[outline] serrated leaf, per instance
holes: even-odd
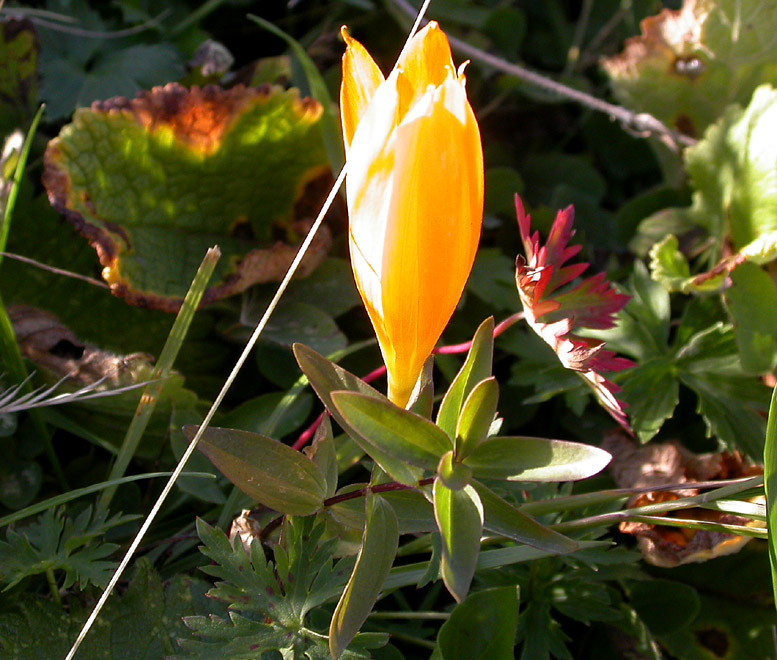
[[[475,481],[472,485],[479,495],[484,511],[484,528],[511,539],[551,553],[563,554],[576,551],[579,547],[579,543],[542,525],[510,504],[479,482]]]
[[[214,87],[186,89],[173,84],[139,94],[135,99],[115,98],[79,111],[46,150],[44,178],[50,201],[96,248],[111,290],[131,303],[175,311],[206,248],[218,242],[224,257],[219,264],[211,287],[204,296],[205,303],[242,290],[255,283],[281,279],[297,248],[279,243],[271,247],[273,224],[282,225],[292,234],[291,210],[304,185],[323,172],[325,157],[316,124],[322,109],[312,100],[300,100],[296,90],[283,91],[278,88],[249,89],[239,86],[226,90]],[[320,233],[302,265],[302,274],[309,273],[324,257],[330,238]]]
[[[465,361],[443,398],[438,411],[437,426],[450,436],[454,437],[461,408],[468,395],[476,385],[490,376],[492,371],[493,353],[493,338],[494,322],[493,318],[487,318],[478,328],[474,336]]]
[[[258,434],[232,429],[210,427],[205,430],[198,444],[198,449],[236,486],[250,497],[276,511],[291,515],[308,516],[321,509],[327,492],[327,486],[324,476],[312,461],[299,452],[275,440]],[[190,442],[197,431],[197,426],[186,426],[183,430]]]
[[[695,137],[719,117],[729,103],[746,103],[759,83],[777,79],[777,46],[773,38],[777,28],[777,7],[764,2],[733,0],[686,0],[680,10],[663,9],[658,15],[646,19],[641,23],[642,35],[628,40],[622,53],[603,61],[603,67],[609,76],[615,96],[622,104],[639,112],[647,112],[665,123]]]
[[[390,506],[378,496],[371,495],[366,498],[367,516],[362,544],[354,569],[332,617],[329,630],[329,648],[333,659],[337,660],[367,618],[379,595],[390,570],[397,552],[399,535],[396,516]]]
[[[499,396],[499,387],[495,378],[491,377],[477,384],[467,397],[462,407],[457,424],[455,435],[455,454],[458,461],[462,460],[470,453],[487,437],[496,413]]]
[[[497,479],[512,481],[569,481],[587,478],[601,471],[611,460],[610,454],[602,449],[586,444],[551,439],[515,436],[517,437],[495,437],[484,440],[463,463],[471,467],[476,478]]]
[[[181,617],[196,614],[222,613],[223,607],[218,603],[204,596],[210,584],[202,580],[180,575],[165,581],[164,585],[147,559],[141,557],[137,562],[127,590],[122,595],[111,598],[101,612],[98,624],[90,632],[79,649],[77,657],[84,660],[131,660],[135,658],[161,658],[176,648],[176,640],[187,631]],[[64,658],[70,648],[89,612],[75,599],[70,599],[68,611],[48,599],[30,595],[20,595],[0,617],[0,653],[9,660],[39,660],[43,658]]]
[[[443,454],[452,449],[452,441],[442,430],[427,419],[399,407],[382,398],[378,398],[354,392],[331,392],[331,398],[335,407],[345,421],[348,428],[355,434],[354,438],[360,445],[381,467],[391,477],[399,481],[404,474],[392,474],[393,465],[382,465],[378,455],[373,455],[372,448],[380,449],[381,455],[389,455],[395,460],[428,470],[435,470]],[[409,485],[414,485],[418,480],[413,480]]]
[[[517,587],[507,586],[485,589],[471,594],[453,610],[450,617],[441,627],[437,641],[443,660],[501,660],[513,657],[513,648],[518,615],[519,596]]]
[[[34,522],[20,529],[8,529],[5,541],[0,541],[0,583],[4,584],[6,591],[26,577],[51,571],[64,571],[63,589],[77,584],[82,590],[91,583],[101,587],[107,583],[115,566],[114,562],[105,560],[119,547],[112,543],[105,543],[100,540],[108,530],[132,520],[134,516],[116,515],[109,519],[107,511],[94,511],[88,506],[76,519],[65,518],[63,509],[49,509]]]
[[[653,358],[631,370],[621,382],[623,399],[628,403],[631,425],[638,439],[643,443],[647,442],[656,435],[666,420],[671,417],[679,401],[679,382],[671,360],[667,358]]]
[[[484,514],[480,498],[472,485],[456,491],[446,487],[440,479],[436,479],[433,488],[433,496],[435,516],[442,539],[442,553],[441,572],[446,588],[458,602],[462,602],[466,596],[476,568],[480,551],[480,541],[482,534]]]
[[[726,290],[725,300],[733,321],[736,338],[743,370],[755,374],[760,374],[773,370],[777,349],[777,289],[771,277],[755,264],[743,264],[731,274],[732,286]]]
[[[311,349],[301,344],[294,344],[293,349],[295,357],[302,371],[329,412],[342,428],[355,440],[356,431],[350,429],[347,422],[333,403],[331,395],[334,391],[345,390],[388,401],[383,395],[360,379],[346,370],[323,357]],[[373,445],[371,457],[398,482],[408,485],[415,485],[420,478],[422,472],[418,468],[405,464],[380,448]]]

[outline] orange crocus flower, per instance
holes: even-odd
[[[422,369],[458,303],[473,264],[481,230],[483,207],[483,156],[478,124],[466,97],[464,72],[455,70],[447,37],[435,22],[431,22],[412,38],[387,80],[364,47],[342,30],[347,47],[343,60],[343,79],[341,89],[341,114],[347,161],[346,195],[349,214],[349,243],[354,278],[378,339],[388,373],[388,397],[397,405],[406,406]]]

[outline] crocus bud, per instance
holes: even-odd
[[[347,47],[343,60],[343,79],[341,89],[341,114],[347,160],[346,196],[349,214],[349,245],[355,281],[376,333],[388,373],[388,396],[396,405],[405,406],[423,367],[457,305],[472,267],[479,240],[483,209],[483,156],[478,125],[466,96],[464,72],[455,70],[447,38],[435,22],[431,22],[412,38],[387,80],[364,47],[342,30]]]

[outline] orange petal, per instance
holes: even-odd
[[[406,106],[403,98],[403,107],[408,108],[421,96],[425,93],[429,85],[436,87],[442,85],[451,71],[455,71],[448,39],[436,22],[432,21],[413,37],[399,59],[397,67],[410,82],[413,90],[412,98],[408,100]]]
[[[341,116],[346,150],[349,148],[358,124],[366,111],[368,105],[378,87],[384,80],[383,75],[365,48],[356,40],[349,36],[344,25],[341,29],[341,34],[346,43],[347,47],[342,63],[343,73],[340,97]]]

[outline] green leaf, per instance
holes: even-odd
[[[414,489],[381,492],[380,496],[383,500],[390,504],[397,518],[400,534],[411,534],[426,533],[436,530],[436,525],[432,505],[420,491]],[[365,523],[365,508],[361,498],[353,498],[328,506],[327,511],[336,521],[351,528],[363,530]],[[339,490],[337,495],[344,494],[367,486],[367,484],[352,484]]]
[[[16,128],[24,129],[34,112],[38,89],[37,78],[37,67],[39,46],[33,24],[28,18],[6,18],[0,25],[0,60],[4,65],[4,74],[0,83],[0,136],[5,136]]]
[[[687,149],[685,153],[686,168],[695,191],[692,206],[686,211],[692,222],[706,228],[715,242],[715,249],[710,256],[713,264],[719,259],[725,240],[730,239],[735,250],[741,249],[767,233],[777,230],[777,202],[773,194],[777,181],[777,139],[772,128],[777,117],[777,91],[766,84],[756,90],[747,108],[730,106],[720,120],[709,128],[697,145]]]
[[[306,184],[321,174],[325,157],[317,125],[322,109],[313,101],[300,99],[296,90],[209,87],[199,90],[172,85],[139,94],[135,99],[115,98],[76,112],[73,119],[48,146],[45,157],[44,183],[51,201],[96,248],[112,291],[134,304],[175,311],[204,252],[216,242],[224,255],[204,299],[206,303],[242,290],[256,283],[279,280],[296,253],[296,247],[273,242],[273,226],[282,227],[290,237],[307,227],[293,227],[293,206]],[[323,260],[330,238],[320,233],[301,267],[308,273]]]
[[[472,476],[472,470],[467,466],[454,460],[454,451],[448,451],[440,460],[437,470],[437,476],[442,480],[446,487],[457,491],[462,489],[470,483]]]
[[[454,437],[461,409],[466,399],[477,384],[491,376],[493,357],[493,339],[494,321],[491,316],[479,326],[474,336],[466,360],[444,396],[439,409],[437,419],[437,424],[449,437]]]
[[[472,485],[456,491],[447,488],[439,478],[434,481],[433,494],[435,516],[443,542],[441,572],[446,588],[459,603],[466,597],[476,568],[480,551],[480,541],[482,534],[484,513],[480,498]]]
[[[336,113],[336,109],[329,94],[328,88],[317,67],[299,43],[272,23],[258,16],[249,14],[248,18],[286,42],[299,62],[309,85],[311,94],[321,105],[323,109],[321,129],[329,163],[335,178],[344,164],[344,158],[339,119]]]
[[[327,409],[341,427],[356,441],[357,432],[350,427],[333,402],[331,393],[338,390],[345,390],[388,401],[379,392],[346,370],[323,357],[311,349],[301,344],[295,344],[292,349],[300,368]],[[407,485],[416,485],[422,473],[419,469],[406,464],[381,448],[372,446],[370,456],[395,480]]]
[[[438,635],[438,644],[443,660],[498,660],[512,658],[519,603],[517,587],[507,586],[485,589],[471,594],[453,610],[449,619],[443,624]]]
[[[326,484],[325,498],[333,496],[337,488],[338,478],[338,468],[336,450],[329,416],[325,414],[321,420],[313,438],[311,445],[303,450],[306,456],[313,462],[324,477]]]
[[[693,587],[671,580],[657,579],[634,582],[628,590],[631,604],[637,612],[644,623],[650,628],[651,632],[657,635],[662,635],[674,632],[685,627],[694,620],[699,612],[700,606],[699,596]]]
[[[743,368],[747,373],[762,374],[773,369],[775,363],[775,354],[777,350],[777,289],[772,278],[757,265],[744,263],[731,273],[732,286],[725,291],[725,299],[734,324],[735,335]]]
[[[324,476],[313,462],[299,452],[275,440],[261,435],[239,430],[210,427],[205,430],[197,447],[233,484],[250,497],[276,511],[290,515],[308,516],[321,509],[327,492],[327,484]],[[197,431],[197,426],[186,426],[183,430],[190,442]]]
[[[511,539],[551,553],[562,554],[573,552],[579,549],[579,543],[542,525],[510,504],[479,482],[475,481],[472,485],[479,495],[484,511],[484,528],[490,531]]]
[[[222,531],[198,520],[198,532],[204,544],[200,551],[213,561],[201,569],[221,580],[207,593],[211,600],[227,603],[229,618],[199,616],[186,618],[186,624],[194,634],[178,642],[184,653],[177,657],[201,660],[217,660],[225,658],[255,658],[264,651],[278,651],[285,657],[324,659],[329,654],[325,635],[308,627],[306,619],[311,610],[337,597],[343,589],[352,566],[352,559],[344,559],[333,565],[332,557],[336,540],[321,541],[325,525],[315,523],[312,517],[285,519],[280,543],[274,547],[274,561],[268,561],[261,543],[253,542],[247,551],[237,540],[233,546]],[[366,657],[366,654],[352,653],[349,658]]]
[[[642,22],[642,36],[630,39],[622,53],[603,61],[603,67],[609,76],[614,93],[619,102],[636,111],[650,113],[669,126],[676,127],[693,136],[699,136],[709,124],[716,120],[730,103],[747,103],[759,82],[777,79],[777,47],[772,38],[777,30],[777,7],[759,2],[743,3],[738,0],[699,0],[685,5],[678,11],[666,10]]]
[[[146,558],[135,561],[134,571],[127,589],[109,600],[100,614],[99,622],[86,637],[77,654],[78,660],[129,660],[133,658],[160,658],[168,656],[176,647],[177,639],[190,633],[181,618],[195,614],[224,613],[223,605],[205,596],[210,585],[204,580],[178,575],[162,581]],[[64,658],[90,611],[76,598],[69,599],[68,610],[46,598],[21,593],[0,616],[0,655],[8,660],[40,660],[44,658]]]
[[[457,424],[455,436],[455,452],[457,460],[461,461],[470,453],[487,437],[496,413],[499,396],[499,386],[495,378],[491,377],[477,384],[467,397],[462,407]]]
[[[623,400],[628,404],[628,413],[632,428],[640,442],[645,443],[654,437],[662,427],[665,421],[671,417],[679,401],[679,383],[671,360],[664,357],[651,359],[626,372],[620,382]]]
[[[335,407],[345,421],[348,429],[355,433],[354,438],[367,453],[393,478],[399,481],[404,474],[392,474],[393,465],[382,465],[378,455],[373,455],[373,448],[378,448],[382,455],[386,454],[398,461],[429,470],[435,470],[443,454],[452,449],[452,441],[441,429],[425,418],[398,407],[384,398],[377,398],[354,392],[332,392],[331,397]],[[414,479],[409,485],[413,485],[418,481]]]
[[[497,479],[512,481],[569,481],[583,479],[598,473],[611,461],[610,453],[593,446],[574,442],[539,438],[517,436],[515,437],[495,437],[484,440],[463,463],[471,467],[476,478]]]
[[[135,516],[116,515],[109,519],[107,511],[96,511],[93,516],[92,507],[88,507],[74,518],[66,517],[62,508],[50,508],[34,522],[18,529],[8,529],[6,541],[0,541],[0,581],[7,590],[29,576],[52,571],[63,571],[65,575],[62,587],[68,588],[76,584],[83,590],[90,583],[102,587],[107,583],[113,571],[115,563],[106,559],[119,547],[113,543],[103,543],[101,539],[111,529],[133,520]]]
[[[371,611],[382,589],[390,570],[397,552],[399,535],[396,516],[390,506],[379,497],[374,495],[366,497],[367,517],[362,543],[353,572],[332,616],[329,632],[329,648],[333,659],[337,660],[364,622]]]

